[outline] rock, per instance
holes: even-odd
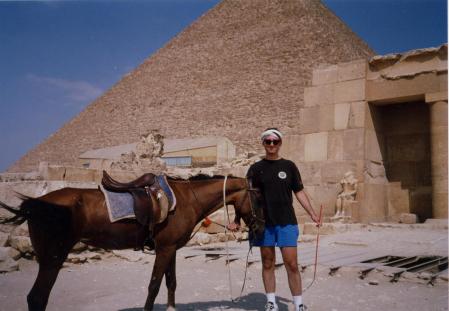
[[[129,250],[113,250],[112,253],[116,256],[120,258],[124,259],[131,262],[136,262],[141,260],[146,256],[142,252]]]
[[[401,223],[408,224],[416,224],[418,219],[416,214],[408,213],[401,213],[399,218],[399,222]]]
[[[10,236],[9,243],[10,245],[21,253],[24,254],[32,254],[33,252],[33,248],[29,237],[21,236]]]
[[[74,253],[80,253],[88,249],[88,246],[85,244],[81,242],[79,242],[72,248],[71,252]]]
[[[15,260],[17,260],[21,258],[21,253],[17,250],[15,248],[9,247],[5,247],[9,250],[8,251],[9,256]]]
[[[371,282],[370,280],[368,284],[371,285],[379,285],[379,282],[375,280],[372,280]]]
[[[23,236],[28,237],[29,235],[28,225],[26,221],[25,222],[15,228],[11,233],[12,236]]]
[[[88,251],[80,254],[73,253],[69,254],[67,259],[66,261],[71,263],[78,264],[84,263],[90,261],[101,260],[101,255],[97,253]]]
[[[9,237],[9,234],[8,233],[0,232],[0,247],[3,247],[7,246]]]
[[[10,247],[0,247],[0,272],[8,272],[15,271],[19,269],[19,265],[14,259],[10,257]]]

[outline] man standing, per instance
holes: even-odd
[[[297,256],[297,241],[299,234],[299,230],[293,206],[292,192],[315,223],[319,224],[319,219],[313,209],[307,196],[303,190],[304,189],[298,168],[292,161],[280,157],[279,152],[282,145],[282,134],[277,128],[269,128],[260,135],[266,153],[264,159],[255,163],[249,168],[247,176],[252,179],[253,186],[260,189],[264,200],[265,230],[260,237],[250,237],[250,245],[260,247],[263,268],[262,276],[267,298],[267,302],[265,306],[265,311],[278,310],[275,298],[276,281],[275,276],[275,246],[279,247],[287,273],[289,286],[295,307],[295,311],[307,310],[302,301],[302,291],[301,278],[298,267]],[[234,224],[230,228],[236,228],[239,224]]]

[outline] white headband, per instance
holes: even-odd
[[[273,129],[269,129],[265,131],[261,134],[261,140],[265,140],[263,139],[268,136],[273,134],[279,138],[280,139],[282,139],[282,135],[280,131]]]

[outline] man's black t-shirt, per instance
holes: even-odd
[[[265,203],[265,220],[267,225],[280,225],[297,224],[293,206],[293,200],[292,191],[296,193],[300,191],[304,188],[302,182],[299,171],[295,164],[291,161],[286,159],[272,160],[262,159],[251,166],[248,171],[247,176],[252,179],[253,186],[261,189]]]

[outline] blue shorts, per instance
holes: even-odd
[[[266,226],[264,233],[260,238],[254,238],[250,237],[250,246],[268,246],[272,247],[276,246],[281,247],[296,247],[299,234],[299,230],[298,225],[286,225],[282,226],[278,225],[274,226]]]

